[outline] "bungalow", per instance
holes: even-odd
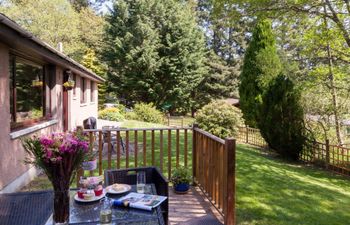
[[[20,139],[35,134],[49,134],[53,132],[67,131],[83,124],[83,120],[91,116],[97,117],[98,103],[98,96],[97,83],[105,81],[103,79],[68,57],[61,52],[53,48],[26,31],[17,24],[4,15],[0,13],[0,122],[1,126],[0,135],[0,192],[11,192],[28,183],[37,173],[36,169],[23,164],[25,153],[22,148]],[[75,83],[72,88],[66,88],[63,83]]]

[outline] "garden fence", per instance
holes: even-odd
[[[324,167],[329,170],[342,174],[350,176],[350,148],[334,145],[330,144],[328,140],[324,143],[319,142],[315,141],[307,140],[300,155],[300,160],[307,163],[312,163],[316,165]],[[268,145],[261,135],[259,129],[252,128],[248,127],[239,127],[239,132],[237,138],[238,142],[250,144],[264,149],[268,149]]]

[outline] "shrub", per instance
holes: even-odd
[[[131,111],[133,112],[126,112],[125,115],[125,119],[130,120],[137,120],[137,114],[136,116],[135,112]]]
[[[191,171],[185,167],[180,166],[180,167],[174,169],[172,175],[172,176],[170,181],[174,184],[172,185],[177,185],[182,183],[189,184],[190,184],[192,180]]]
[[[153,123],[162,123],[164,118],[163,113],[158,110],[155,107],[152,103],[147,104],[145,103],[136,103],[134,107],[134,115],[136,120]]]
[[[238,126],[242,124],[241,114],[240,110],[233,106],[223,101],[213,101],[202,108],[198,112],[196,116],[196,122],[200,128],[205,130],[221,138],[232,137],[236,135],[238,131]]]
[[[101,119],[113,121],[120,121],[124,120],[124,116],[120,111],[118,108],[106,108],[104,109],[99,111],[98,116]]]
[[[261,115],[264,115],[264,119],[259,121],[258,125],[262,135],[272,149],[273,149],[282,156],[290,159],[297,160],[305,142],[303,117],[304,115],[303,110],[300,104],[300,92],[294,88],[294,83],[289,79],[283,75],[280,75],[271,81],[266,91],[262,96]]]

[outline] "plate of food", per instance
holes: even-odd
[[[120,194],[125,193],[131,190],[131,186],[127,184],[120,184],[116,183],[107,187],[106,188],[107,193],[114,194]]]
[[[92,202],[97,201],[105,197],[106,193],[106,190],[100,185],[93,190],[88,190],[83,188],[77,191],[77,192],[74,197],[75,200],[79,202]]]

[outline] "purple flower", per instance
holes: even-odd
[[[50,146],[54,144],[54,140],[50,139],[47,137],[41,137],[40,139],[40,143],[45,147],[46,147]]]

